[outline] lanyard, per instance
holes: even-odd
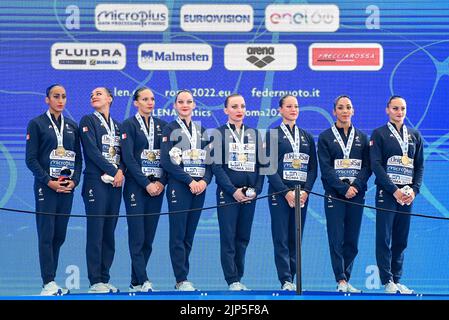
[[[243,151],[244,149],[244,135],[245,129],[243,125],[242,124],[241,133],[241,138],[239,139],[232,128],[231,127],[228,121],[227,126],[231,132],[232,135],[239,149],[239,151]]]
[[[331,128],[332,128],[333,133],[339,144],[342,150],[344,155],[344,159],[349,159],[351,149],[353,144],[355,133],[355,128],[353,127],[349,136],[348,141],[346,146],[345,146],[342,138],[338,130],[334,124]]]
[[[113,146],[115,141],[115,127],[111,116],[110,119],[110,128],[108,125],[106,121],[102,115],[97,111],[94,112],[94,113],[101,122],[107,131],[108,135],[110,138],[110,146]]]
[[[287,137],[292,147],[295,156],[298,156],[300,152],[300,145],[299,130],[297,126],[295,126],[295,137],[294,141],[293,138],[290,132],[284,123],[282,123],[281,126],[281,128]]]
[[[387,124],[390,130],[393,134],[397,140],[401,148],[402,152],[404,156],[407,156],[408,152],[408,131],[406,126],[404,124],[403,127],[403,134],[404,138],[403,140],[397,131],[389,121]]]
[[[149,132],[147,132],[144,122],[141,115],[138,113],[137,112],[135,116],[139,123],[141,128],[145,135],[147,139],[148,143],[148,147],[151,151],[152,150],[154,149],[154,122],[152,117],[150,115],[149,128]]]
[[[191,149],[196,149],[197,139],[197,134],[196,127],[193,122],[194,121],[191,121],[192,129],[192,133],[191,135],[185,124],[182,120],[178,117],[176,121],[180,126],[182,130],[188,138],[190,143]]]
[[[64,118],[62,114],[60,115],[61,117],[61,128],[60,132],[53,120],[49,111],[48,109],[46,113],[51,122],[55,133],[57,138],[57,143],[58,147],[63,147],[63,138],[64,122]]]

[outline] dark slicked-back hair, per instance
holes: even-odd
[[[229,100],[230,99],[234,97],[242,96],[243,97],[241,94],[237,93],[234,93],[226,97],[224,104],[225,109],[226,108],[228,104]]]
[[[60,87],[64,88],[61,84],[57,83],[56,83],[54,84],[53,84],[48,87],[47,86],[46,93],[46,97],[48,97],[49,98],[51,91],[54,87],[60,86]]]

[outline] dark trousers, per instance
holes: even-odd
[[[274,249],[275,263],[277,270],[278,278],[282,285],[286,281],[292,282],[296,274],[296,241],[295,208],[291,208],[285,198],[282,194],[277,194],[272,196],[268,197],[271,220],[271,227]],[[301,220],[302,226],[301,230],[303,234],[308,204],[308,199],[301,211]],[[268,191],[269,195],[276,191],[270,185]]]
[[[69,218],[68,216],[60,216],[44,215],[36,214],[36,222],[38,238],[38,243],[39,257],[42,281],[44,285],[54,280],[56,275],[58,264],[60,249],[65,240]],[[56,213],[63,214],[71,214],[73,199],[73,193],[68,194],[62,193],[57,193],[51,189],[46,185],[36,181],[34,185],[35,203],[36,212]]]
[[[169,244],[171,261],[174,273],[177,283],[187,280],[189,269],[189,257],[192,247],[195,233],[201,213],[201,209],[199,210],[190,211],[186,213],[169,214]],[[199,195],[195,195],[190,192],[190,188],[186,185],[174,179],[170,179],[168,183],[167,192],[168,207],[170,211],[186,210],[202,208],[204,203],[206,190]]]
[[[87,235],[86,252],[88,276],[91,285],[101,282],[108,283],[110,278],[109,272],[114,258],[115,250],[115,229],[117,224],[118,218],[100,217],[88,217],[91,215],[100,215],[117,216],[119,213],[122,194],[122,188],[115,188],[110,184],[105,184],[99,179],[84,179],[82,194],[87,217]]]
[[[126,182],[123,195],[126,208],[128,228],[128,240],[131,259],[131,285],[141,285],[148,280],[146,269],[152,250],[153,239],[154,240],[159,219],[159,215],[153,215],[161,212],[161,210],[164,192],[155,197],[150,196],[146,190],[134,182]],[[138,215],[140,216],[134,217],[131,215]]]
[[[327,230],[330,253],[332,267],[334,272],[335,278],[338,283],[341,280],[349,281],[354,261],[358,251],[358,246],[363,210],[363,206],[355,205],[328,198],[324,198],[324,203],[327,225]],[[350,200],[344,197],[340,197],[335,194],[326,193],[326,195],[330,195],[337,198],[355,203],[364,204],[364,194],[359,194]]]
[[[404,252],[407,246],[410,223],[410,215],[406,214],[411,212],[412,206],[400,205],[392,195],[377,187],[376,198],[376,207],[404,212],[404,214],[376,210],[376,257],[380,278],[383,285],[387,284],[390,280],[396,283],[400,281],[403,270]]]
[[[254,216],[256,201],[249,201],[251,202],[220,207],[218,209],[218,218],[220,233],[220,242],[221,262],[226,282],[230,284],[234,282],[239,282],[243,276],[244,272],[245,256],[246,250],[250,240],[251,229]],[[219,187],[217,189],[217,204],[231,203],[236,201],[232,196],[226,193]]]

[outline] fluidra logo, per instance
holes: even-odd
[[[97,24],[100,26],[107,26],[111,25],[120,26],[139,26],[143,27],[148,26],[156,26],[154,25],[165,26],[167,19],[167,15],[163,12],[154,12],[150,10],[143,10],[134,12],[130,12],[114,10],[105,10],[100,12],[97,16]]]
[[[109,49],[87,49],[82,48],[78,49],[74,48],[69,48],[71,49],[65,48],[67,49],[56,49],[55,53],[56,57],[62,55],[64,55],[68,57],[122,57],[122,53],[117,49],[113,50]]]
[[[272,56],[276,53],[274,47],[248,47],[247,50],[248,57],[246,60],[259,68],[262,68],[274,61],[276,59]],[[260,55],[264,55],[264,57],[260,58],[257,56],[262,56]]]

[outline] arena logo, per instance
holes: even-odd
[[[138,64],[140,69],[147,70],[209,70],[212,66],[212,50],[211,46],[204,44],[141,44],[138,49]]]
[[[275,60],[274,56],[275,52],[274,47],[248,47],[247,50],[248,57],[247,60],[248,61],[253,64],[259,68],[262,68],[266,66]],[[261,58],[257,57],[261,55],[265,55]]]
[[[383,47],[377,43],[314,43],[309,48],[309,66],[312,70],[323,71],[379,71],[383,66]]]
[[[201,5],[182,5],[180,13],[180,26],[184,31],[205,32],[250,32],[253,28],[253,22],[254,18],[253,9],[250,5],[236,5],[218,4],[211,5],[203,4]]]
[[[339,26],[339,8],[335,5],[268,5],[265,10],[265,21],[266,29],[272,32],[334,32],[338,30]]]
[[[51,48],[51,64],[54,69],[63,70],[122,70],[126,65],[126,49],[124,45],[119,43],[54,43]]]
[[[229,70],[265,71],[286,71],[295,70],[297,63],[297,48],[292,44],[228,44],[225,48],[224,58],[225,62],[225,68]]]
[[[168,7],[162,4],[98,4],[95,9],[95,24],[97,29],[101,31],[165,31],[168,27],[169,20]]]

